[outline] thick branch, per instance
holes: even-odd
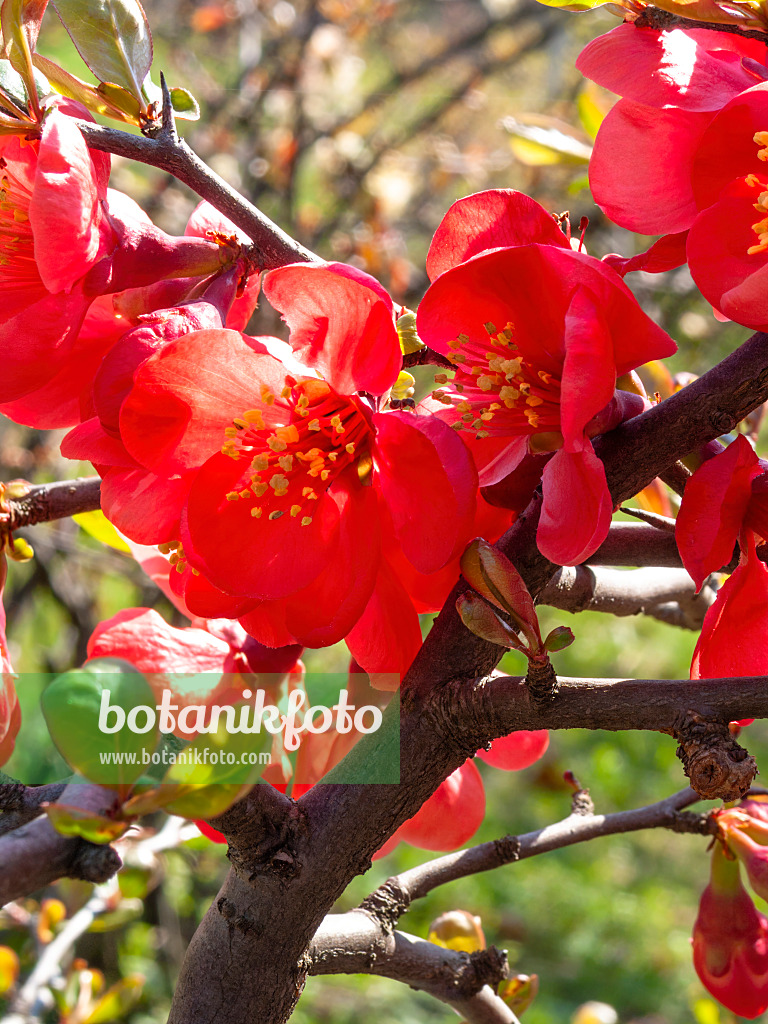
[[[269,269],[290,263],[318,261],[318,257],[288,235],[205,164],[181,138],[175,141],[167,137],[147,138],[85,122],[77,121],[78,126],[90,148],[118,155],[157,167],[171,174],[224,214],[253,241],[257,255],[257,263],[261,269]]]
[[[66,787],[66,783],[56,783],[35,787],[27,787],[20,783],[1,783],[0,789],[0,836],[12,831],[33,820],[41,813],[40,806],[43,802],[56,802]]]

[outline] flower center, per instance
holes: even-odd
[[[367,483],[372,469],[369,441],[374,433],[357,400],[337,395],[326,382],[314,379],[297,380],[289,376],[279,398],[264,385],[261,389],[261,400],[266,406],[282,400],[286,413],[286,424],[272,429],[267,427],[262,413],[259,409],[248,410],[225,430],[226,439],[221,451],[232,459],[250,458],[250,481],[244,488],[226,494],[228,501],[264,499],[251,507],[251,515],[260,519],[266,509],[268,520],[274,520],[287,513],[294,517],[301,516],[301,524],[305,526],[312,522],[313,503],[343,469],[356,462],[361,483]]]
[[[523,357],[513,339],[513,325],[509,322],[499,331],[492,322],[483,325],[490,341],[474,340],[463,334],[448,344],[451,351],[447,358],[457,369],[449,391],[437,390],[431,394],[438,401],[446,405],[453,405],[460,416],[452,425],[455,429],[473,430],[477,439],[495,435],[531,434],[560,428],[560,381],[547,371],[536,367]],[[435,378],[437,384],[449,384],[447,376],[439,373]]]

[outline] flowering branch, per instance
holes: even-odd
[[[100,507],[100,486],[101,482],[99,477],[88,477],[33,486],[21,497],[7,500],[4,504],[8,507],[8,512],[0,512],[0,534],[44,522],[71,516],[79,513],[96,510]]]
[[[253,240],[259,269],[269,269],[290,263],[318,261],[318,257],[287,234],[204,163],[183,140],[169,132],[150,138],[130,134],[91,123],[78,121],[78,126],[90,148],[124,157],[157,167],[171,174],[224,214]]]

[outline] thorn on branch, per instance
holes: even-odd
[[[732,736],[727,725],[721,722],[707,720],[694,712],[689,712],[677,722],[673,733],[679,742],[677,755],[681,760],[692,787],[703,799],[720,799],[727,801],[739,799],[746,795],[757,773],[757,762]]]
[[[672,518],[644,510],[627,507],[622,505],[619,510],[624,513],[640,520],[664,532],[675,534],[676,520]]]

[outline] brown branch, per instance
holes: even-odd
[[[618,616],[626,616],[642,614],[693,630],[700,630],[707,610],[715,600],[716,592],[711,586],[705,585],[697,596],[695,584],[684,569],[643,568],[625,571],[583,565],[576,567],[564,567],[558,570],[539,595],[538,602],[567,612],[598,611]]]
[[[66,517],[100,508],[100,477],[88,477],[33,486],[24,497],[5,501],[10,513],[0,513],[0,531],[12,531],[23,527]]]
[[[644,10],[634,23],[639,27],[648,27],[660,30],[671,30],[677,28],[695,28],[730,33],[746,38],[751,38],[766,43],[767,34],[765,29],[745,28],[733,23],[713,23],[682,17],[654,7],[649,7]]]
[[[121,861],[117,853],[109,846],[96,845],[79,838],[66,838],[55,830],[46,817],[40,817],[0,838],[0,905],[34,892],[61,877],[71,877],[93,882],[102,882],[111,877],[120,866]],[[65,788],[60,797],[60,803],[103,814],[114,803],[115,794],[90,784],[72,783]]]
[[[175,141],[168,135],[147,138],[85,122],[77,121],[78,126],[90,148],[118,155],[162,169],[187,185],[197,194],[223,213],[253,241],[256,252],[256,261],[261,269],[268,269],[296,262],[315,262],[318,257],[288,235],[205,164],[181,138]]]
[[[56,802],[66,787],[66,783],[54,783],[30,788],[20,783],[1,783],[0,789],[0,836],[16,829],[33,820],[41,813],[40,806],[43,802]]]

